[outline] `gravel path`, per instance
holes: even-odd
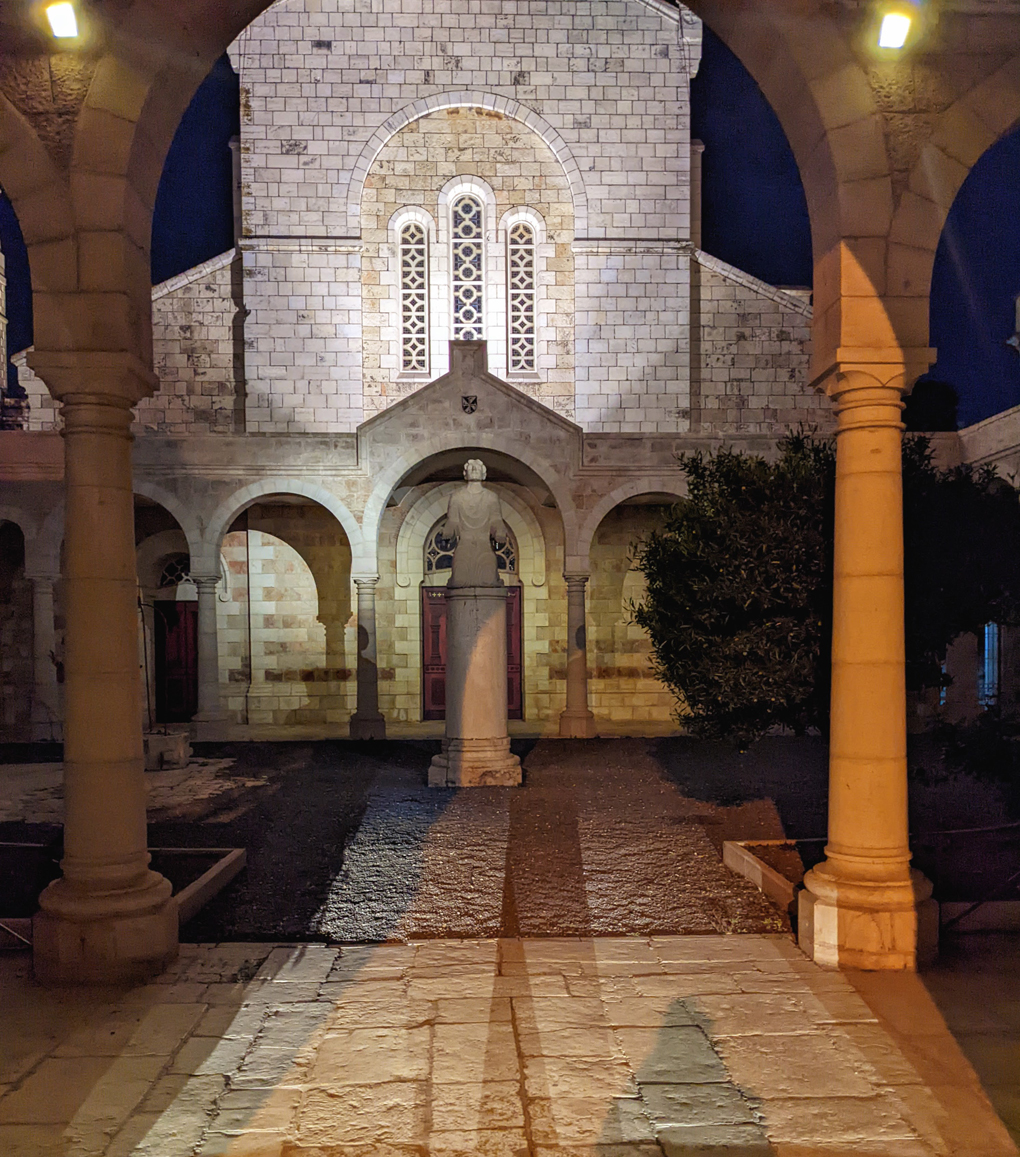
[[[182,930],[191,941],[282,939],[345,942],[512,936],[600,936],[781,931],[787,920],[750,883],[721,865],[720,839],[783,834],[771,802],[726,808],[679,789],[684,777],[704,778],[681,748],[661,740],[544,741],[520,745],[526,783],[521,789],[431,789],[425,786],[426,767],[437,745],[429,742],[228,744],[199,744],[190,773],[151,777],[150,846],[242,846],[248,849],[248,869]],[[49,777],[32,773],[30,799],[6,811],[7,818],[52,821],[59,812],[59,767]],[[0,827],[0,838],[15,838],[10,822]]]

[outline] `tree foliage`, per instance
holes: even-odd
[[[651,637],[656,672],[691,713],[684,719],[694,734],[748,744],[773,727],[826,730],[828,716],[835,452],[833,442],[801,433],[786,436],[774,461],[729,450],[681,455],[679,462],[688,480],[688,495],[672,508],[663,527],[637,545],[635,561],[647,580],[647,593],[634,618]],[[937,469],[926,439],[909,439],[903,448],[907,677],[911,690],[940,685],[946,648],[956,636],[990,621],[1016,622],[1020,605],[1020,510],[1016,491],[987,468]]]

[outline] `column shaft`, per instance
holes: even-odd
[[[587,667],[585,592],[588,575],[569,575],[565,577],[567,588],[566,706],[560,717],[560,737],[588,738],[595,735],[595,720],[588,704],[588,682]]]
[[[54,576],[32,576],[33,602],[33,672],[32,735],[33,741],[59,741],[62,735],[57,677],[55,660],[56,640],[54,621]]]
[[[357,678],[357,708],[350,721],[350,736],[355,739],[385,739],[385,721],[378,706],[378,681],[375,592],[378,576],[354,578],[357,591],[357,631],[358,635]]]
[[[869,375],[849,374],[835,392],[838,413],[835,518],[829,825],[826,861],[808,874],[800,907],[800,940],[818,963],[861,968],[913,968],[916,961],[917,923],[916,900],[927,899],[919,877],[912,879],[908,841],[904,640],[901,442],[901,391],[897,385],[883,385]]]
[[[218,653],[218,637],[216,592],[220,576],[203,576],[191,575],[198,592],[198,710],[194,720],[201,723],[220,720],[225,717],[222,709]]]
[[[105,395],[66,393],[62,398],[64,415],[66,510],[64,589],[66,608],[65,665],[65,802],[63,875],[41,895],[34,936],[36,974],[47,980],[111,982],[156,972],[177,954],[177,915],[169,882],[148,868],[145,785],[143,758],[130,440],[131,404],[127,399]]]

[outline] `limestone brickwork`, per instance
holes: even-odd
[[[591,544],[591,578],[587,592],[588,636],[588,655],[590,671],[589,702],[597,721],[616,728],[645,724],[669,725],[674,719],[677,704],[671,692],[654,676],[651,664],[651,647],[647,634],[633,622],[633,606],[640,603],[645,591],[644,577],[634,566],[634,548],[640,539],[661,525],[666,511],[660,504],[628,504],[615,507],[602,521]]]

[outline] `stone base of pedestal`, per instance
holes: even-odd
[[[171,883],[155,873],[149,873],[152,881],[139,892],[122,896],[75,898],[65,880],[55,881],[43,894],[40,902],[46,905],[33,918],[33,963],[36,980],[47,985],[136,983],[158,974],[177,957],[179,916],[176,899],[171,897]]]
[[[593,714],[589,711],[575,714],[565,711],[561,713],[559,724],[559,735],[563,738],[592,738],[596,736],[597,732],[596,722]]]
[[[386,736],[386,726],[384,718],[381,714],[375,717],[360,717],[356,715],[352,716],[349,722],[349,734],[351,739],[358,740],[384,740]]]
[[[932,884],[919,872],[912,869],[910,880],[896,883],[869,883],[844,881],[828,875],[821,866],[807,873],[798,900],[798,944],[805,953],[819,965],[836,968],[870,970],[913,970],[930,962],[937,956],[939,923],[938,904],[931,898]]]
[[[429,768],[428,783],[430,787],[519,786],[522,782],[522,771],[519,758],[510,752],[509,737],[493,739],[444,739],[441,753],[433,758]]]
[[[182,725],[173,731],[145,733],[143,737],[145,764],[146,771],[156,771],[166,769],[187,767],[191,757],[190,730],[189,725]]]

